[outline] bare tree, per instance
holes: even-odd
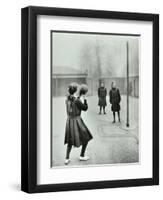
[[[80,65],[83,72],[87,72],[89,76],[90,75],[92,74],[92,62],[93,64],[92,57],[92,51],[91,53],[92,49],[92,45],[89,43],[84,43],[81,48],[80,53],[80,59],[79,63],[80,61],[79,65]]]
[[[96,42],[94,48],[95,60],[94,67],[94,71],[93,76],[96,78],[102,75],[101,64],[101,58],[100,53],[101,49],[100,48],[99,42],[96,38]]]

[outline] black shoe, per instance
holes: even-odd
[[[104,112],[104,115],[108,113]]]
[[[99,112],[99,115],[101,115],[101,112]]]
[[[115,123],[115,119],[114,121],[111,123]]]

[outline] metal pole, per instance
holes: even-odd
[[[56,98],[58,94],[58,84],[57,75],[56,77]]]
[[[128,51],[129,47],[128,46],[128,41],[127,43],[127,47],[126,45],[127,49],[127,119],[126,126],[129,127],[129,60]]]

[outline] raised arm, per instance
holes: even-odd
[[[81,100],[77,100],[76,102],[77,106],[80,110],[86,111],[88,108],[87,100],[85,99],[84,98],[84,103],[81,102]]]

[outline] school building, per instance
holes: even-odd
[[[82,83],[86,84],[87,82],[87,74],[82,72],[79,70],[67,67],[54,67],[55,71],[52,74],[52,82],[51,80],[52,88],[52,96],[56,96],[54,97],[61,96],[65,96],[67,93],[67,88],[69,84],[73,82],[77,82],[78,84],[82,84]]]
[[[97,95],[97,91],[99,86],[101,82],[104,82],[106,89],[107,87],[108,94],[111,87],[111,83],[115,80],[116,84],[120,91],[120,93],[125,95],[127,92],[127,82],[126,77],[116,77],[100,76],[96,78],[90,76],[85,72],[83,72],[79,70],[68,67],[54,67],[55,71],[52,74],[52,82],[51,80],[52,88],[52,96],[56,97],[59,96],[65,96],[67,93],[67,86],[72,82],[78,82],[76,83],[81,84],[83,83],[88,85],[89,90],[88,95]],[[139,97],[139,76],[137,75],[129,77],[129,93],[130,95],[135,97]]]

